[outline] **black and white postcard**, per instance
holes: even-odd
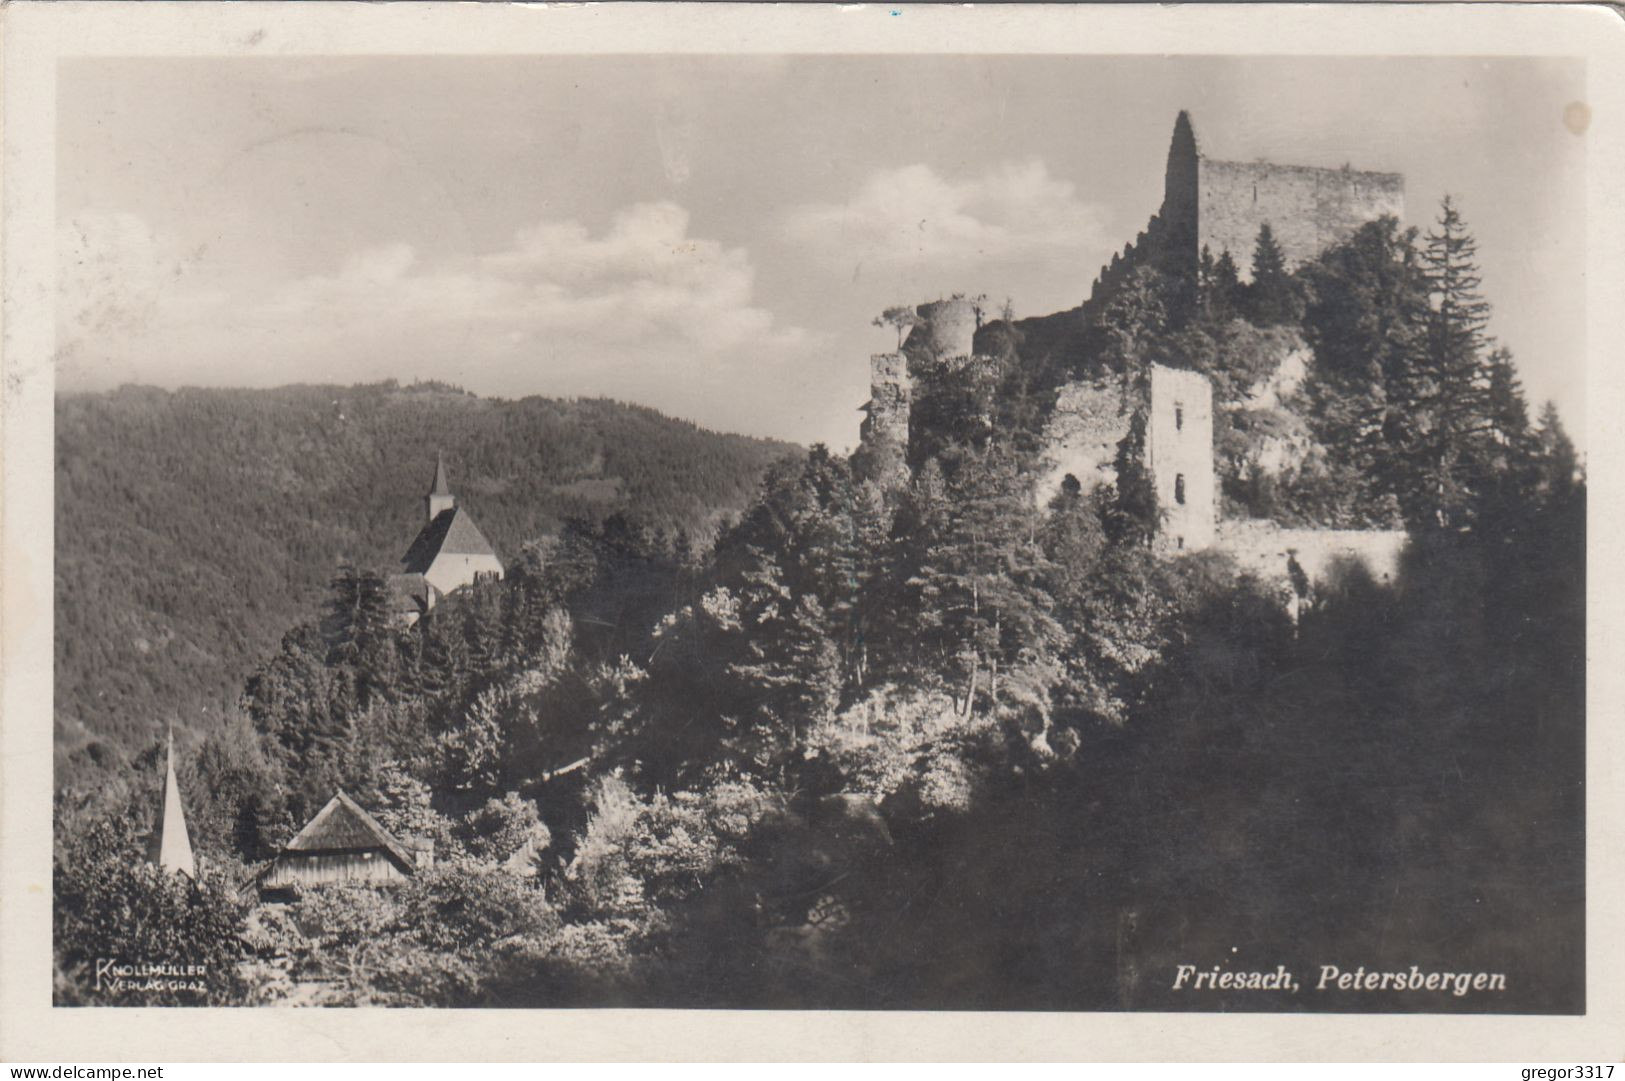
[[[19,5],[5,12],[5,1057],[79,1038],[115,1054],[224,1055],[232,1033],[325,1032],[312,1056],[445,1056],[425,1035],[526,1030],[494,1054],[885,1055],[891,1038],[1043,1056],[1151,1054],[1174,1031],[1272,1054],[1617,1055],[1621,1033],[1617,688],[1610,638],[1620,232],[1621,24],[1599,8],[257,5]],[[619,1049],[587,1030],[610,1015],[641,1033]]]

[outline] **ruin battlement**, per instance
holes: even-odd
[[[1047,501],[1070,475],[1081,484],[1115,483],[1117,449],[1138,410],[1145,416],[1145,459],[1158,509],[1156,546],[1167,553],[1217,549],[1231,555],[1243,569],[1280,586],[1294,566],[1314,581],[1344,562],[1358,562],[1378,576],[1391,575],[1406,538],[1402,531],[1287,530],[1268,522],[1221,522],[1213,449],[1215,404],[1211,380],[1203,373],[1152,364],[1143,396],[1129,394],[1129,375],[1120,372],[1061,387],[1043,435],[1047,460],[1036,490]],[[1162,204],[1141,231],[1102,267],[1087,302],[1076,314],[1082,321],[1098,321],[1140,268],[1147,267],[1195,285],[1204,250],[1215,260],[1227,251],[1244,281],[1248,278],[1260,228],[1268,224],[1289,268],[1302,265],[1377,217],[1403,215],[1405,178],[1397,173],[1208,158],[1199,148],[1188,113],[1179,113],[1167,161]],[[859,477],[892,489],[907,484],[912,377],[937,366],[971,362],[979,319],[973,302],[957,297],[917,307],[917,318],[899,352],[871,357],[871,392],[853,465]]]
[[[1352,235],[1363,224],[1388,214],[1397,218],[1403,214],[1405,181],[1402,174],[1259,162],[1245,163],[1199,158],[1195,243],[1197,258],[1205,247],[1215,259],[1228,250],[1244,280],[1250,277],[1252,255],[1260,227],[1267,222],[1291,270]]]
[[[1386,215],[1403,217],[1405,182],[1404,174],[1262,161],[1238,162],[1208,156],[1201,151],[1188,114],[1182,111],[1176,120],[1165,171],[1163,203],[1137,238],[1100,270],[1090,294],[1090,304],[1098,309],[1116,293],[1139,266],[1146,266],[1194,282],[1203,250],[1216,259],[1228,251],[1243,282],[1251,278],[1252,257],[1261,226],[1268,223],[1289,269],[1302,265],[1353,234],[1361,225]]]

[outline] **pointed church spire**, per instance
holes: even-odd
[[[173,745],[173,732],[171,723],[167,741],[165,791],[159,834],[157,862],[166,873],[181,873],[196,879],[195,863],[187,829],[176,775]]]
[[[433,484],[429,495],[450,495],[450,491],[446,476],[443,453],[437,450],[437,464]]]
[[[429,493],[425,498],[426,519],[432,522],[440,513],[455,507],[455,498],[450,491],[442,452],[437,451],[437,461],[433,484]]]

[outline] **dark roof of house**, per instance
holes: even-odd
[[[427,572],[441,553],[464,555],[495,555],[495,551],[465,510],[457,506],[443,511],[424,526],[402,559],[403,569],[406,574],[422,574]]]
[[[434,600],[439,600],[439,590],[420,573],[401,573],[388,576],[391,610],[397,612],[422,612],[428,610]]]
[[[404,870],[411,871],[415,865],[405,847],[341,789],[295,837],[284,846],[284,852],[313,853],[319,852],[382,849],[390,854]]]

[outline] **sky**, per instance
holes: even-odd
[[[1074,307],[1100,268],[1157,211],[1174,116],[1189,108],[1201,150],[1215,157],[1404,172],[1408,223],[1426,229],[1446,192],[1456,198],[1477,241],[1494,335],[1514,352],[1532,403],[1556,400],[1569,430],[1584,447],[1585,138],[1564,123],[1566,107],[1585,98],[1583,64],[1559,59],[733,55],[693,56],[68,59],[59,66],[57,111],[58,389],[83,391],[136,382],[167,387],[442,380],[486,396],[613,396],[719,429],[848,447],[855,443],[871,354],[895,347],[895,332],[870,325],[881,309],[962,292],[1010,302],[1019,318]]]

